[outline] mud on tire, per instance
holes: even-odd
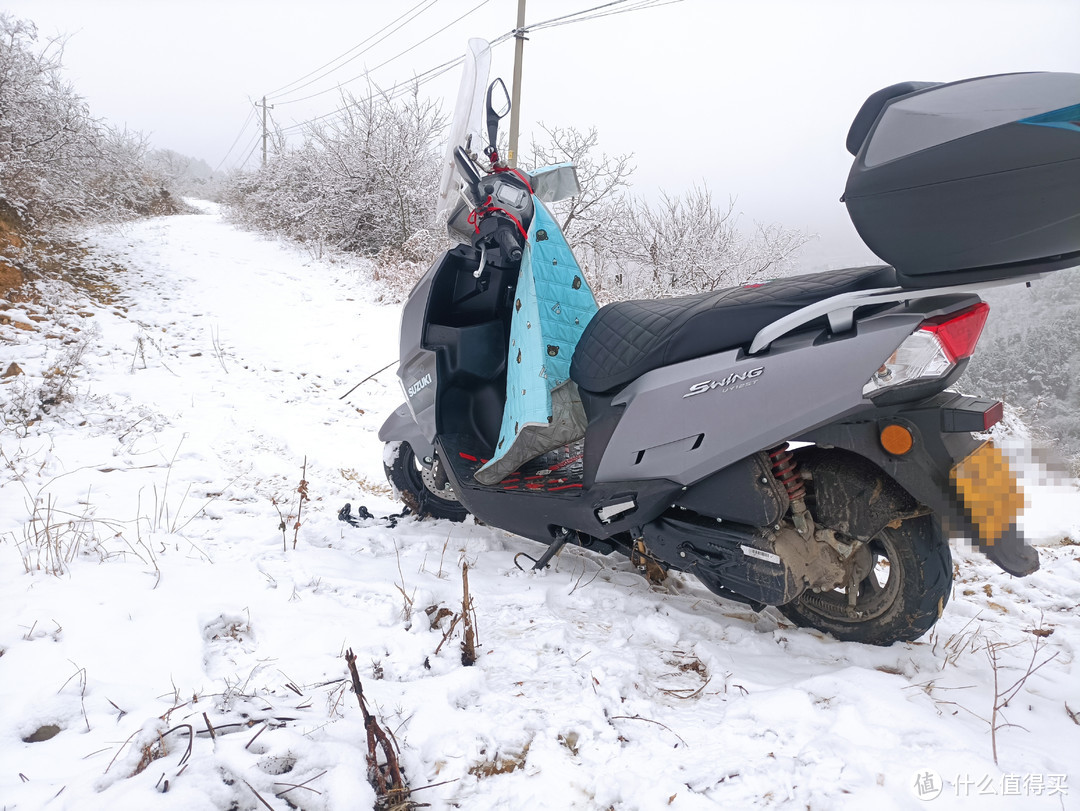
[[[460,503],[448,482],[443,488],[439,489],[432,471],[420,465],[411,446],[406,442],[387,443],[384,455],[384,470],[389,481],[405,505],[417,516],[439,518],[462,522],[469,512]]]
[[[949,599],[953,575],[951,554],[938,522],[931,514],[905,520],[896,528],[884,528],[866,545],[873,558],[868,573],[859,582],[854,612],[848,608],[848,595],[841,589],[818,593],[807,591],[794,601],[778,608],[782,614],[797,625],[822,630],[841,640],[886,646],[898,641],[913,641],[927,631],[938,619]]]

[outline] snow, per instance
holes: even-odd
[[[1044,538],[1042,570],[1027,579],[1013,578],[956,544],[954,596],[934,631],[915,643],[879,648],[843,643],[713,596],[694,580],[677,574],[655,587],[624,559],[567,548],[547,572],[521,572],[512,561],[518,551],[537,556],[540,545],[476,523],[366,520],[356,529],[336,520],[345,501],[383,516],[400,510],[383,475],[378,426],[403,398],[391,368],[339,400],[351,386],[396,357],[399,307],[379,303],[379,289],[362,262],[315,260],[301,249],[232,229],[210,203],[199,214],[156,219],[86,234],[87,261],[113,268],[114,297],[57,290],[50,306],[22,302],[7,310],[36,331],[0,324],[0,371],[16,361],[26,374],[0,382],[6,425],[0,434],[0,806],[5,808],[348,809],[371,807],[376,797],[366,777],[366,732],[342,654],[355,650],[367,703],[399,745],[414,798],[435,808],[621,809],[808,808],[1080,808],[1075,762],[1080,704],[1080,499],[1075,482],[1042,480],[1039,466],[1026,463],[1030,525]],[[450,620],[432,629],[425,607],[461,608],[461,562],[467,562],[480,639],[475,667],[461,665],[458,630],[436,653]],[[985,645],[997,642],[1001,691],[1025,674],[1037,641],[1039,665],[997,720],[998,765],[994,763],[989,722],[996,692]],[[35,421],[18,416],[68,363],[74,397]],[[937,802],[920,802],[916,780],[932,769],[944,782]],[[49,741],[24,742],[46,724],[61,728]],[[311,496],[294,528],[301,477]]]

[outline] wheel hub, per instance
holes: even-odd
[[[458,502],[459,500],[456,494],[447,482],[444,487],[440,488],[437,479],[437,471],[436,467],[438,462],[430,468],[421,466],[420,471],[421,480],[427,490],[445,500],[449,501]]]

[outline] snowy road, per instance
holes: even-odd
[[[1075,489],[1041,498],[1034,520],[1055,542],[1043,548],[1044,570],[1021,582],[957,547],[957,580],[951,603],[930,637],[884,649],[841,643],[715,598],[689,577],[653,587],[624,560],[570,549],[544,574],[519,572],[512,555],[540,546],[470,522],[344,525],[335,516],[346,500],[382,515],[398,510],[384,483],[376,431],[402,394],[390,369],[340,401],[347,389],[396,357],[398,308],[381,304],[366,268],[313,260],[301,250],[236,230],[211,213],[151,220],[87,236],[91,258],[127,268],[114,277],[120,296],[11,308],[32,330],[0,324],[0,371],[15,361],[26,373],[0,385],[6,419],[44,390],[75,347],[83,349],[70,401],[30,425],[11,419],[0,441],[0,808],[370,809],[375,795],[366,778],[366,737],[356,698],[347,691],[344,650],[355,650],[368,703],[398,743],[415,799],[437,809],[1080,808],[1080,662],[1080,500]],[[440,648],[449,620],[432,629],[426,607],[461,608],[461,561],[468,561],[480,640],[476,666],[462,667],[457,632]],[[997,718],[997,765],[990,730],[996,694],[986,646],[997,645],[1000,692],[1046,659]],[[305,459],[309,501],[294,532],[297,492]]]

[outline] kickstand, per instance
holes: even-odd
[[[576,537],[576,533],[563,529],[558,533],[542,556],[538,559],[534,559],[529,555],[524,552],[516,554],[514,560],[516,566],[523,571],[525,570],[517,560],[523,557],[533,562],[532,570],[537,571],[544,569],[569,541]]]

